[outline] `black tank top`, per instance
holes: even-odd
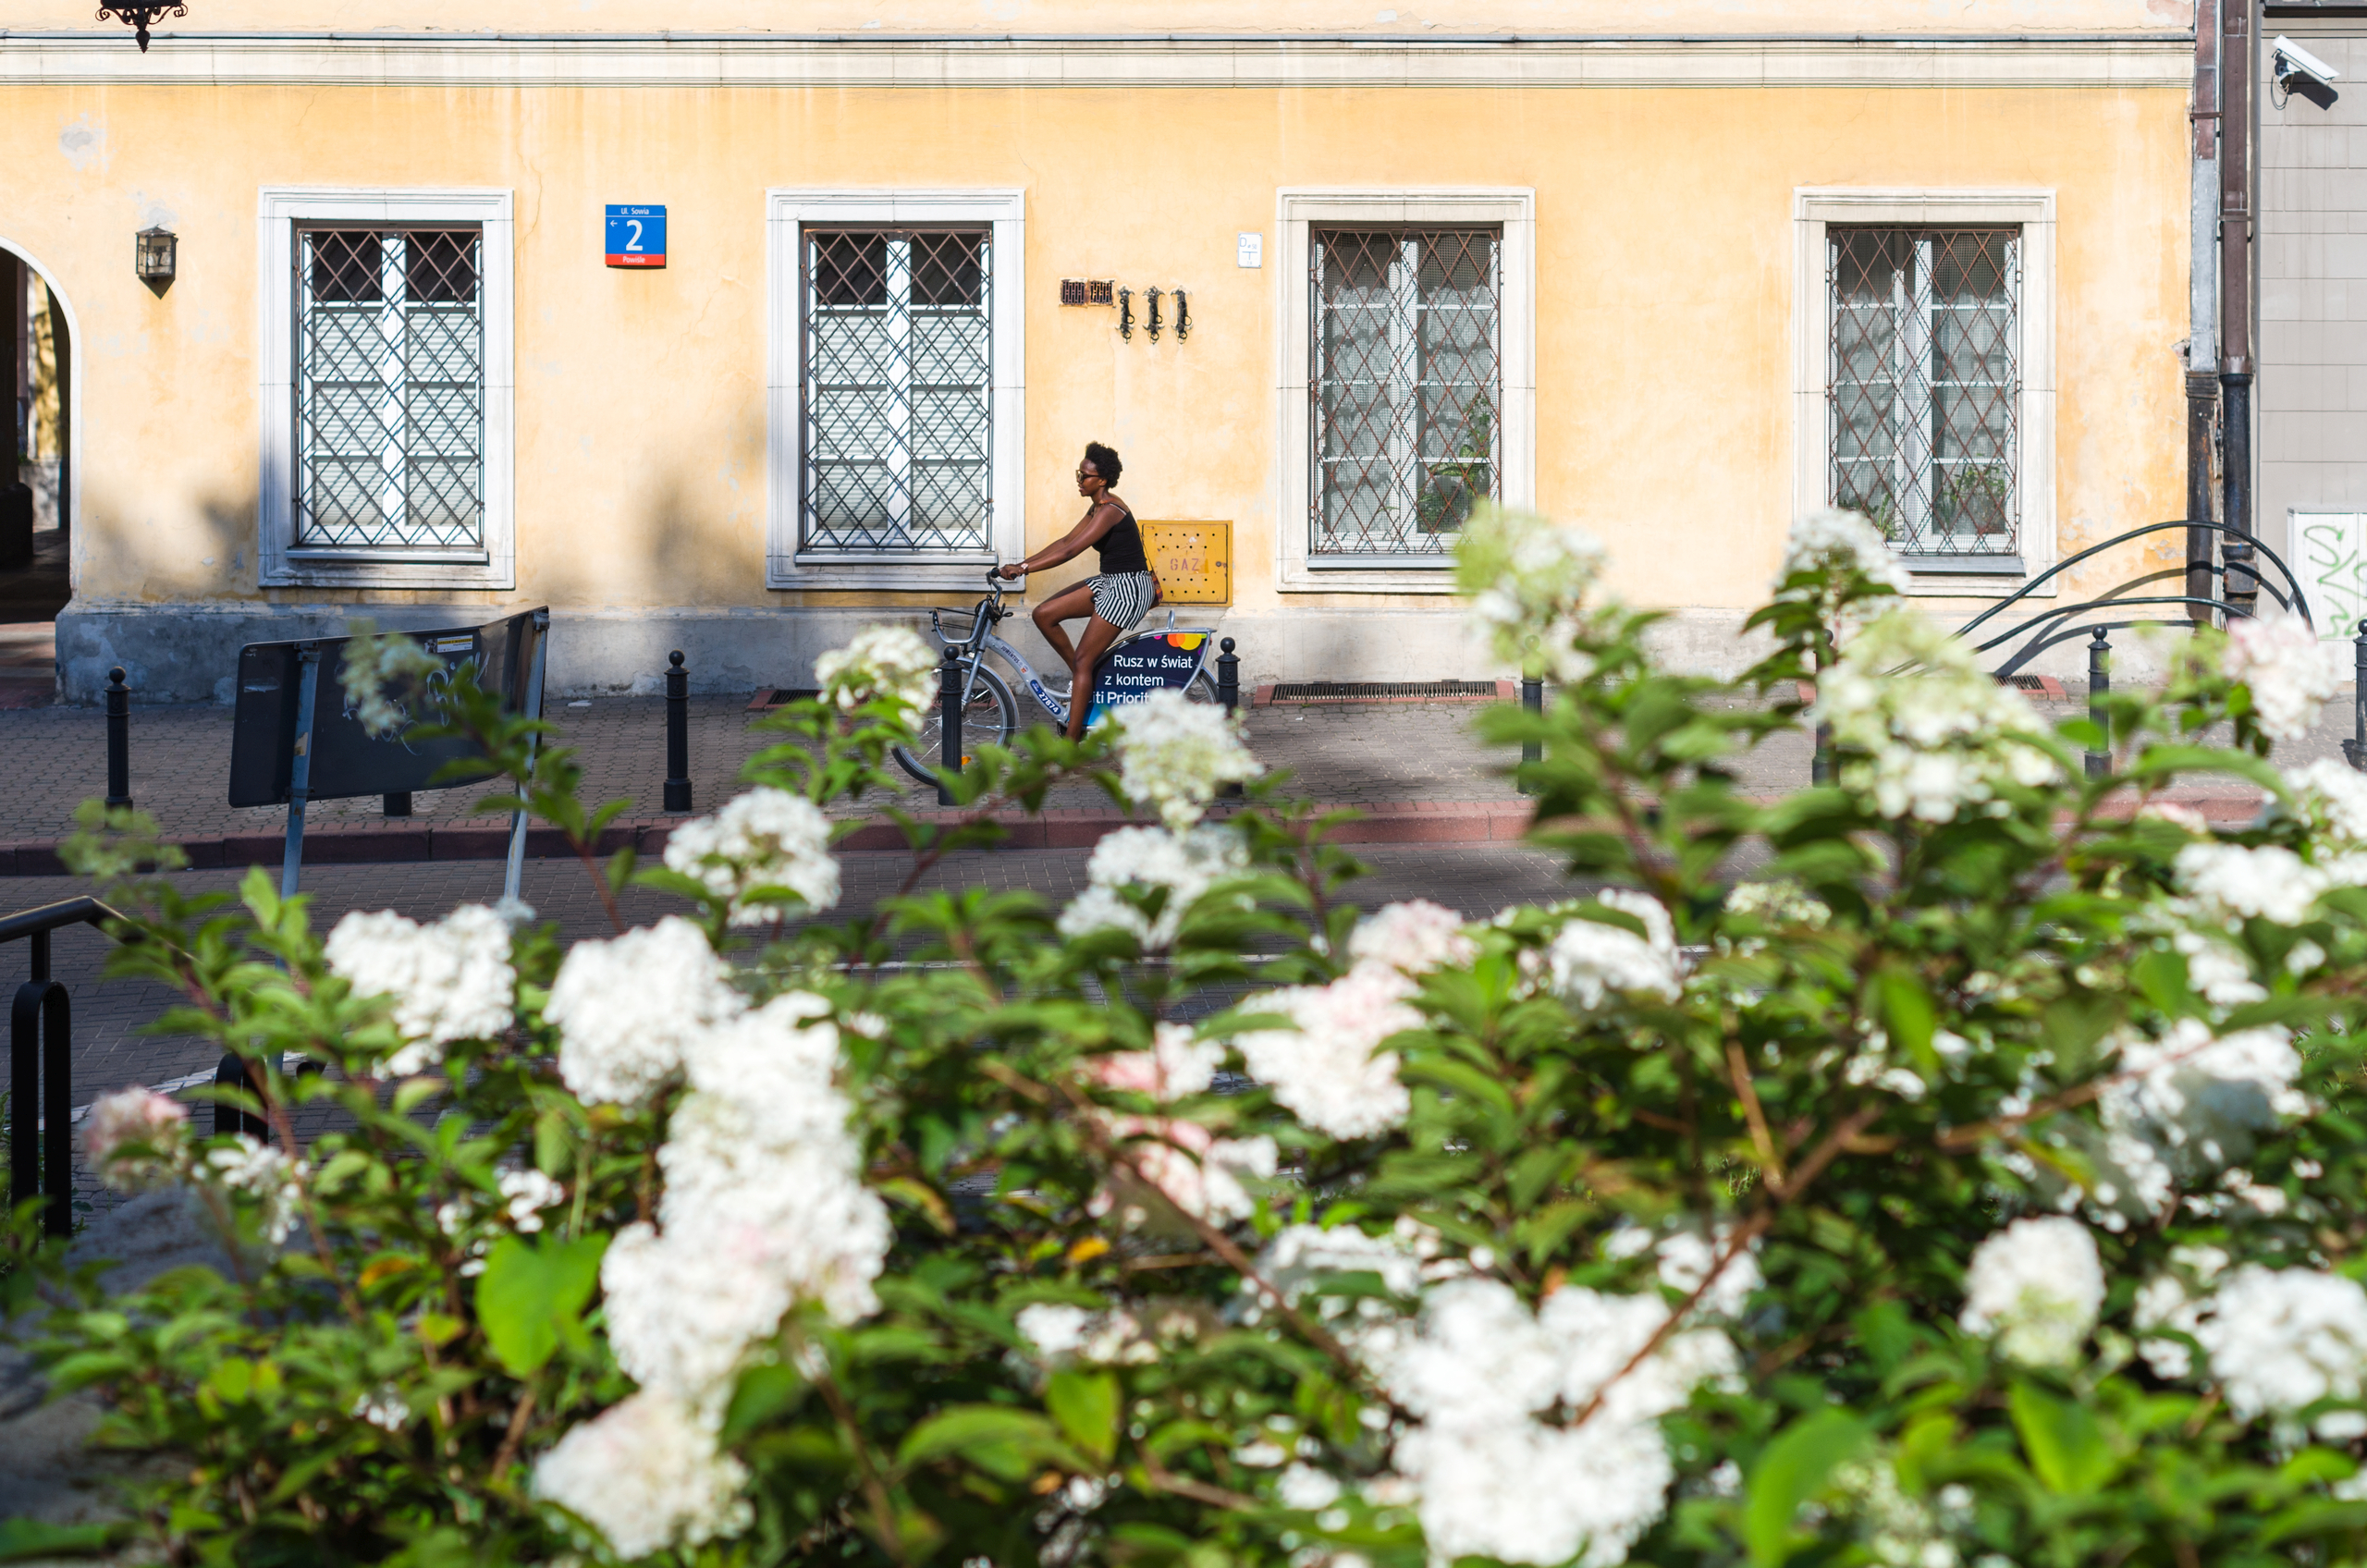
[[[1106,574],[1145,572],[1149,571],[1146,551],[1138,525],[1130,511],[1122,508],[1122,520],[1106,532],[1095,545],[1102,572]]]

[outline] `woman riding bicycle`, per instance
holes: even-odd
[[[1053,651],[1070,668],[1072,679],[1067,731],[1070,740],[1081,740],[1096,665],[1117,638],[1150,611],[1161,595],[1150,569],[1138,523],[1126,504],[1113,493],[1122,468],[1118,453],[1105,445],[1089,442],[1075,475],[1078,493],[1087,499],[1087,511],[1070,533],[1036,555],[999,570],[1006,580],[1061,564],[1091,547],[1098,554],[1101,572],[1046,600],[1032,612],[1032,619]],[[1090,617],[1073,644],[1061,622]]]

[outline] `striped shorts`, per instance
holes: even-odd
[[[1150,611],[1157,593],[1153,574],[1143,571],[1105,574],[1092,579],[1092,598],[1095,616],[1124,631]]]

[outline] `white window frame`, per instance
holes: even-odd
[[[1536,505],[1535,192],[1529,188],[1460,187],[1437,189],[1282,189],[1278,193],[1278,232],[1274,287],[1278,316],[1276,508],[1277,584],[1282,593],[1453,594],[1453,556],[1388,566],[1310,561],[1309,530],[1314,478],[1310,450],[1310,249],[1312,229],[1331,225],[1399,225],[1426,227],[1500,227],[1502,232],[1499,346],[1501,384],[1499,501],[1512,508]]]
[[[1830,506],[1831,423],[1829,387],[1832,304],[1828,276],[1827,227],[1835,224],[1947,228],[2017,226],[2021,230],[2021,289],[2019,309],[2017,502],[2021,572],[1968,571],[1952,559],[1908,559],[1916,596],[2004,597],[2054,565],[2057,553],[2054,329],[2056,196],[2053,189],[1892,189],[1803,188],[1795,190],[1796,292],[1794,312],[1795,515]],[[2053,583],[2038,589],[2034,596],[2052,596]]]
[[[508,189],[263,187],[258,201],[259,392],[261,417],[259,512],[261,582],[264,586],[507,590],[516,587],[513,193]],[[423,550],[411,559],[399,549],[295,546],[297,472],[295,239],[300,224],[320,222],[380,224],[391,227],[470,226],[482,231],[479,274],[483,346],[483,551]]]
[[[975,587],[986,567],[1025,555],[1024,463],[1024,191],[1018,189],[774,189],[767,191],[767,516],[766,586],[769,589],[874,589],[930,591]],[[801,338],[803,230],[807,224],[851,227],[978,224],[990,227],[990,551],[975,553],[801,554],[801,438],[805,418]]]

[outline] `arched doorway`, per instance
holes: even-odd
[[[0,466],[0,708],[41,705],[55,692],[55,619],[70,596],[70,545],[74,507],[73,332],[68,307],[43,270],[20,252],[0,242],[0,448],[9,459]]]

